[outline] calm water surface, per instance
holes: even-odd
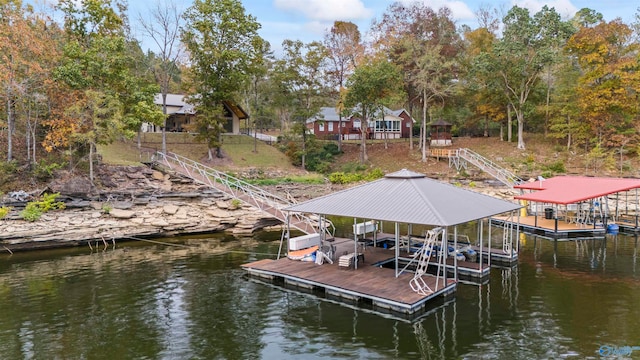
[[[239,267],[243,263],[274,256],[279,243],[258,238],[241,241],[220,237],[180,238],[162,241],[174,244],[125,243],[97,251],[86,248],[0,256],[0,359],[318,359],[515,359],[600,358],[599,349],[604,345],[625,355],[617,358],[640,358],[640,267],[637,263],[638,241],[636,237],[619,235],[582,241],[556,242],[530,236],[523,238],[519,265],[509,269],[492,268],[490,281],[483,286],[460,284],[455,299],[434,305],[430,313],[414,323],[383,316],[245,278]]]

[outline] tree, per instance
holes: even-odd
[[[241,90],[245,88],[253,70],[252,64],[255,63],[255,58],[261,56],[264,40],[256,33],[260,27],[254,16],[245,14],[244,8],[239,0],[196,0],[191,7],[186,10],[184,17],[186,22],[181,32],[182,40],[188,51],[190,58],[190,67],[192,86],[197,94],[188,99],[196,105],[196,125],[201,131],[200,138],[206,141],[209,148],[209,158],[213,159],[211,149],[216,148],[216,156],[221,157],[221,136],[225,119],[222,112],[223,101],[234,101]]]
[[[80,148],[87,148],[89,153],[89,176],[92,181],[94,177],[93,164],[96,144],[108,144],[118,135],[132,137],[143,121],[153,121],[162,113],[153,105],[153,95],[158,89],[135,74],[135,62],[131,55],[133,42],[126,39],[126,6],[119,1],[103,0],[88,0],[78,3],[73,0],[63,0],[58,4],[65,16],[64,26],[67,38],[61,63],[54,73],[54,77],[75,93],[69,98],[74,102],[69,104],[69,110],[63,113],[60,121],[72,121],[76,124],[62,126],[80,133],[61,132],[58,134],[70,136],[70,140],[80,144]],[[49,144],[65,143],[69,140],[49,141]],[[53,124],[61,122],[53,120]]]
[[[338,137],[338,147],[341,152],[342,148],[342,114],[344,110],[343,101],[341,93],[346,80],[356,67],[359,60],[363,55],[364,50],[362,45],[360,32],[354,23],[341,21],[335,21],[331,29],[325,34],[324,43],[328,53],[330,67],[328,73],[332,80],[333,84],[337,89],[337,99],[336,106],[339,116],[339,121],[338,126],[340,134]]]
[[[484,119],[484,136],[488,137],[489,125],[490,121],[502,121],[505,117],[504,104],[506,100],[500,83],[496,78],[494,73],[490,70],[491,52],[496,40],[495,35],[486,27],[482,27],[472,31],[470,30],[465,33],[466,46],[464,55],[460,57],[460,62],[462,66],[465,88],[467,97],[473,100],[470,105],[472,111],[478,116]]]
[[[462,45],[449,9],[445,7],[437,12],[422,3],[415,2],[408,5],[402,2],[394,2],[389,7],[380,20],[373,21],[372,30],[374,37],[374,45],[377,50],[383,52],[393,62],[402,69],[409,112],[413,113],[414,106],[422,107],[421,145],[424,160],[426,161],[426,137],[427,109],[432,101],[436,99],[442,100],[450,94],[450,83],[446,82],[445,77],[453,78],[455,74],[455,59]],[[437,80],[430,81],[428,73],[434,76],[434,71],[438,71]],[[438,82],[443,86],[438,89],[433,86]],[[413,139],[410,138],[410,148],[413,149]]]
[[[304,45],[301,41],[285,40],[283,44],[283,58],[276,61],[272,77],[278,86],[279,94],[276,100],[282,114],[288,116],[289,120],[294,119],[293,124],[287,124],[287,129],[290,125],[295,135],[300,133],[302,140],[302,167],[305,168],[306,144],[307,129],[305,121],[317,113],[324,102],[326,92],[324,66],[327,55],[326,48],[319,42],[315,41]]]
[[[504,27],[503,36],[496,44],[492,61],[493,66],[492,71],[500,77],[509,103],[515,112],[518,123],[518,149],[525,149],[523,134],[525,120],[524,116],[530,95],[540,81],[540,75],[545,67],[554,61],[553,50],[550,46],[550,35],[557,36],[546,31],[546,27],[552,26],[557,27],[555,23],[561,20],[554,10],[544,6],[542,10],[532,18],[527,9],[514,6],[503,19]]]
[[[47,86],[51,84],[50,79],[50,72],[57,57],[55,34],[59,29],[49,20],[22,7],[22,1],[12,0],[0,3],[0,95],[4,100],[4,108],[6,112],[7,134],[7,161],[14,161],[14,137],[18,120],[23,118],[26,137],[27,151],[27,160],[35,163],[35,150],[37,121],[43,113],[42,109],[46,99],[45,95]]]
[[[176,4],[168,2],[162,3],[158,2],[155,7],[150,9],[151,20],[147,21],[139,14],[139,20],[145,32],[153,41],[158,49],[158,67],[151,67],[156,80],[159,84],[162,101],[162,110],[164,117],[162,124],[162,153],[166,153],[167,149],[166,142],[166,123],[167,115],[166,98],[169,91],[171,81],[179,71],[179,61],[182,54],[182,48],[179,42],[179,30],[182,23],[182,19],[181,14],[178,10]]]
[[[583,27],[567,42],[567,50],[576,57],[581,71],[577,89],[578,105],[582,119],[589,125],[592,138],[603,148],[624,147],[631,138],[634,142],[638,133],[635,123],[638,113],[637,95],[640,88],[640,79],[638,75],[640,68],[637,55],[638,44],[631,42],[632,30],[618,19],[607,23],[603,21],[592,27]]]
[[[380,56],[365,63],[361,64],[347,82],[347,93],[345,99],[345,107],[350,108],[357,108],[360,113],[361,121],[361,163],[365,164],[368,160],[366,148],[366,142],[369,119],[375,115],[380,116],[384,116],[384,107],[396,103],[406,96],[403,89],[400,71],[396,66]]]

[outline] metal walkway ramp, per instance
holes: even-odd
[[[163,165],[199,183],[209,186],[255,207],[279,220],[293,228],[297,229],[307,234],[318,233],[321,223],[318,218],[314,218],[304,214],[282,211],[287,207],[293,205],[290,201],[261,189],[242,180],[225,173],[206,166],[200,163],[176,154],[157,152],[154,156],[154,161]],[[332,236],[333,225],[328,219],[323,219],[322,224],[326,233]],[[291,219],[286,219],[289,214]]]
[[[492,176],[507,186],[511,188],[523,182],[523,180],[511,172],[479,154],[467,148],[460,148],[458,149],[430,149],[430,155],[437,158],[444,157],[449,159],[449,166],[454,167],[458,170],[463,169],[461,168],[467,169],[469,163]]]

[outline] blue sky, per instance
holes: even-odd
[[[371,21],[375,18],[379,19],[392,2],[388,0],[244,0],[243,4],[247,12],[255,16],[262,25],[261,35],[271,42],[272,46],[276,47],[285,39],[298,39],[306,42],[322,39],[324,33],[332,24],[336,20],[347,20],[356,23],[362,33],[366,33],[370,27]],[[599,1],[557,0],[553,1],[531,0],[520,1],[452,0],[423,0],[430,8],[437,9],[446,6],[450,8],[455,19],[460,24],[468,24],[473,28],[477,26],[474,14],[482,4],[488,4],[492,7],[503,8],[505,12],[514,5],[528,8],[532,13],[539,11],[545,4],[555,8],[563,17],[568,18],[573,16],[577,10],[586,7],[591,8],[603,14],[608,21],[620,16],[626,22],[631,22],[635,13],[640,4],[636,1],[623,1],[615,0]]]
[[[363,35],[368,31],[372,20],[381,16],[393,1],[389,0],[241,0],[246,12],[256,17],[261,26],[260,35],[271,43],[272,48],[277,51],[284,39],[300,40],[306,43],[315,40],[322,40],[325,32],[337,20],[351,21],[358,25]],[[533,14],[541,9],[544,4],[553,7],[565,18],[573,16],[577,10],[586,7],[602,13],[607,21],[619,17],[627,23],[631,23],[640,5],[639,1],[623,0],[512,0],[501,1],[481,0],[420,0],[435,10],[448,5],[458,24],[467,24],[473,28],[477,26],[474,14],[482,4],[507,11],[514,5],[528,8]],[[132,28],[136,28],[135,20],[138,13],[143,13],[158,1],[173,1],[183,9],[191,5],[192,0],[129,0]],[[416,0],[405,0],[411,2]]]

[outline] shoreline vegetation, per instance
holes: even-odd
[[[143,153],[150,159],[158,134],[144,134],[141,150],[131,142],[118,142],[100,149],[103,164],[97,167],[95,180],[93,184],[86,177],[58,168],[49,183],[41,184],[39,190],[29,189],[32,197],[22,202],[13,201],[6,193],[0,204],[11,211],[0,221],[0,253],[26,250],[73,246],[102,245],[107,242],[224,232],[237,237],[250,236],[260,230],[281,231],[283,225],[277,220],[220,192],[197,184],[179,175],[142,165]],[[206,165],[236,176],[285,199],[301,202],[359,184],[334,184],[327,180],[332,176],[308,172],[292,166],[284,154],[275,147],[262,142],[254,143],[254,139],[235,136],[225,138],[223,149],[226,157],[209,161],[201,157],[204,145],[194,142],[183,134],[171,134],[170,150],[202,162]],[[378,170],[384,174],[405,168],[423,173],[432,178],[488,195],[512,201],[516,192],[494,181],[478,170],[471,168],[460,171],[450,168],[446,161],[429,158],[427,162],[420,161],[417,152],[411,152],[406,141],[388,143],[388,147],[373,142],[369,147],[372,161],[366,166],[357,165],[358,147],[343,143],[345,151],[334,159],[333,171],[349,175]],[[610,176],[634,176],[636,172],[618,173],[588,172],[583,155],[557,151],[553,144],[545,141],[532,141],[528,151],[516,150],[514,144],[490,138],[455,138],[453,147],[469,147],[528,179],[539,175],[572,174]],[[46,193],[60,193],[59,201],[64,201],[65,209],[46,212],[35,222],[23,220],[19,214],[27,203]],[[551,171],[555,163],[563,163],[562,171]],[[17,179],[13,187],[28,183]]]
[[[225,232],[239,238],[250,236],[258,231],[282,231],[284,225],[278,220],[219,191],[197,184],[180,176],[142,166],[103,166],[100,170],[103,178],[120,185],[118,189],[103,190],[90,196],[81,195],[91,185],[76,177],[66,181],[53,181],[45,191],[61,193],[57,201],[64,201],[65,209],[45,212],[37,221],[28,221],[20,217],[19,213],[29,200],[9,202],[5,197],[4,202],[12,207],[10,213],[0,221],[0,252],[9,252],[79,246],[99,247],[122,241]],[[290,185],[268,185],[263,187],[269,192],[300,201],[330,193],[344,187],[328,184],[294,184]],[[455,184],[492,196],[512,200],[513,192],[509,188],[471,182],[467,185]]]

